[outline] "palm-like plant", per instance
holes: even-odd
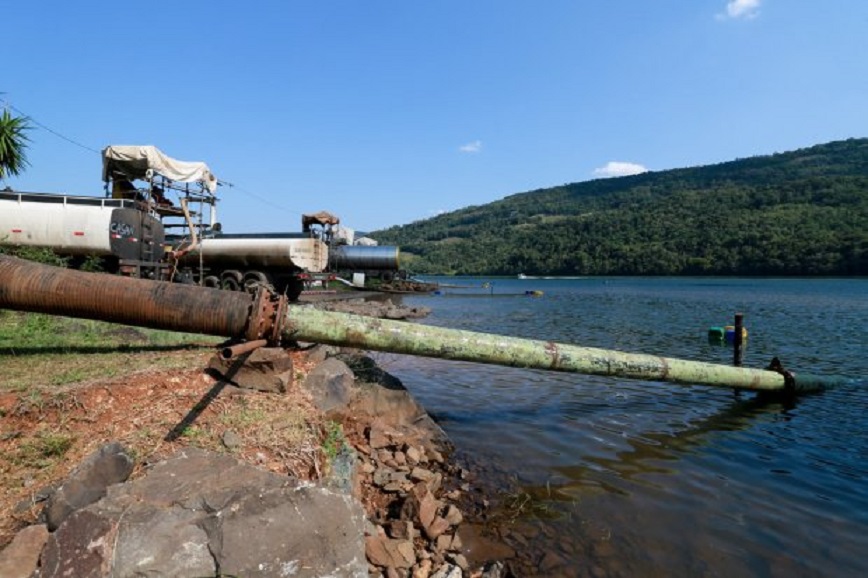
[[[7,108],[0,115],[0,180],[20,174],[28,164],[25,152],[29,139],[26,133],[31,128],[26,117],[13,117]]]

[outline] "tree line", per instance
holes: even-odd
[[[849,139],[789,152],[699,167],[645,173],[628,177],[595,180],[516,194],[486,205],[469,207],[429,219],[370,233],[380,243],[400,246],[406,267],[414,273],[484,275],[730,275],[837,276],[868,275],[868,139]]]

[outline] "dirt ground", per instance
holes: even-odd
[[[138,463],[133,478],[141,474],[142,466],[165,457],[186,445],[220,450],[275,472],[312,480],[323,474],[323,440],[333,428],[323,421],[299,387],[291,387],[285,395],[240,390],[214,377],[205,370],[214,351],[206,349],[192,352],[163,352],[158,355],[190,355],[184,369],[152,369],[114,378],[66,386],[0,394],[0,542],[2,549],[20,528],[34,522],[41,509],[40,497],[44,489],[61,481],[82,458],[110,440],[120,441],[133,453]],[[295,384],[304,377],[312,365],[303,352],[287,352],[293,359]],[[228,430],[238,435],[232,444],[224,444],[223,437]]]

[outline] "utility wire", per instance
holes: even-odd
[[[37,126],[58,137],[66,141],[79,147],[94,153],[101,154],[101,151],[94,149],[72,139],[46,126],[13,105],[7,101],[4,100],[4,105],[18,113]]]
[[[274,208],[291,213],[295,215],[302,216],[304,213],[295,209],[293,209],[272,201],[262,196],[244,188],[223,180],[218,180],[218,182],[229,187],[237,190],[252,197],[265,204],[269,205]]]
[[[72,144],[84,149],[102,155],[102,151],[97,150],[83,144],[62,134],[39,122],[31,116],[16,107],[3,98],[3,105],[13,110],[26,118],[34,124],[52,134]],[[300,216],[304,214],[297,210],[281,205],[253,192],[226,181],[220,180],[218,182],[231,188],[235,189],[252,197],[265,204],[269,205],[274,208]]]

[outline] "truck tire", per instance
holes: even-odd
[[[236,270],[226,270],[221,275],[221,288],[225,290],[240,291],[243,286],[243,276],[241,272]]]
[[[259,287],[265,287],[273,291],[274,287],[268,275],[260,271],[247,271],[244,275],[243,285],[245,290],[251,293],[255,293]]]

